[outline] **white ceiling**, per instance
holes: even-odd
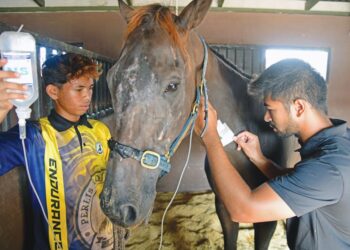
[[[326,1],[312,0],[213,0],[212,7],[221,10],[227,10],[253,11],[292,12],[304,12],[312,14],[318,13],[322,14],[323,13],[341,15],[350,15],[350,0],[330,0]],[[118,4],[118,0],[0,0],[0,11],[14,11],[25,8],[29,8],[33,10],[36,8],[39,10],[48,10],[61,7],[67,9],[67,7],[80,7],[83,9],[101,9],[115,8]],[[192,0],[134,0],[124,1],[129,2],[134,6],[147,5],[145,4],[158,3],[168,6],[181,7],[185,6]]]

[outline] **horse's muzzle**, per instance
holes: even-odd
[[[133,226],[138,223],[139,209],[137,206],[130,202],[126,202],[121,204],[119,204],[115,202],[111,198],[111,193],[112,193],[110,189],[104,189],[103,193],[101,194],[100,201],[100,205],[103,211],[113,224],[126,228]]]

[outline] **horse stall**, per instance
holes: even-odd
[[[227,1],[215,1],[197,31],[215,51],[221,54],[249,75],[260,74],[265,67],[265,51],[269,48],[287,48],[320,49],[329,51],[327,82],[329,86],[329,113],[331,117],[338,117],[350,122],[350,114],[347,108],[350,104],[350,100],[347,96],[348,86],[350,58],[350,6],[343,5],[347,12],[304,11],[269,9],[258,11],[252,7],[244,9],[231,6],[224,8]],[[102,64],[104,72],[94,90],[93,102],[89,112],[90,117],[104,121],[113,132],[114,120],[112,101],[106,84],[106,73],[119,58],[125,36],[126,24],[119,12],[116,1],[109,1],[105,6],[81,7],[26,7],[0,8],[0,32],[7,30],[16,30],[22,23],[26,31],[33,33],[38,45],[38,66],[51,54],[69,52],[81,53],[94,58]],[[215,210],[214,195],[210,188],[204,169],[205,152],[198,138],[193,137],[191,156],[176,197],[168,211],[164,222],[163,249],[224,249],[223,232]],[[0,249],[26,249],[26,242],[30,242],[31,233],[25,230],[24,223],[31,223],[31,219],[26,215],[29,209],[26,194],[28,184],[24,168],[17,168],[0,178],[0,188],[2,192],[0,196]],[[162,216],[176,189],[185,163],[190,143],[188,136],[181,144],[171,161],[172,171],[157,183],[157,195],[151,216],[143,224],[131,228],[129,237],[126,243],[126,249],[158,249],[160,238]],[[238,249],[254,249],[254,231],[251,224],[241,224],[237,245]],[[278,224],[268,249],[287,249],[283,221]],[[40,93],[39,100],[34,105],[32,118],[36,119],[47,114],[52,105],[44,93]],[[5,131],[16,123],[16,116],[12,111],[0,129]],[[297,154],[282,155],[288,166],[293,164],[298,158]],[[284,144],[292,150],[298,148],[297,142],[288,142]],[[189,3],[184,0],[180,10]],[[140,1],[130,1],[136,5]],[[149,3],[154,1],[143,1]]]

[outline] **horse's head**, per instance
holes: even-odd
[[[108,83],[112,98],[116,119],[115,129],[112,133],[116,141],[109,144],[112,149],[104,189],[101,195],[101,205],[103,210],[113,223],[126,227],[138,224],[144,220],[152,209],[156,193],[156,183],[160,176],[169,170],[169,160],[175,150],[174,143],[178,135],[182,134],[183,127],[191,112],[196,94],[196,86],[200,80],[200,72],[203,61],[203,48],[198,37],[190,32],[202,21],[210,6],[212,0],[194,0],[183,10],[179,16],[173,15],[168,8],[158,5],[151,5],[134,10],[123,2],[119,0],[119,6],[122,15],[128,24],[125,43],[118,61],[110,70],[108,74]]]

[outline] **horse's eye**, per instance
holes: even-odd
[[[173,82],[169,84],[165,90],[165,93],[169,92],[173,92],[176,91],[179,84],[180,83],[174,82]]]

